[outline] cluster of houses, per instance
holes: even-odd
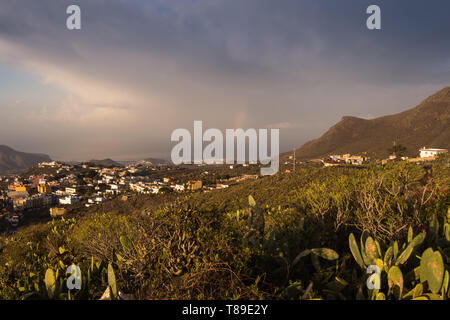
[[[9,222],[13,226],[17,226],[26,212],[48,208],[52,217],[64,215],[66,206],[82,202],[84,206],[88,207],[99,204],[120,194],[132,192],[143,194],[156,194],[164,192],[188,192],[201,190],[205,191],[228,188],[232,184],[259,178],[259,176],[247,174],[220,180],[214,185],[204,185],[203,180],[191,180],[184,183],[177,182],[173,177],[153,178],[147,174],[143,174],[141,165],[131,164],[124,167],[112,167],[108,168],[86,164],[74,166],[53,161],[40,163],[39,168],[53,168],[52,174],[32,175],[28,177],[12,176],[0,177],[0,217]],[[325,159],[317,159],[317,162],[322,162],[324,166],[336,166],[344,164],[360,165],[374,161],[364,154],[360,155],[342,154],[344,155],[331,155]],[[419,162],[433,160],[443,153],[449,153],[446,149],[424,148],[419,149],[419,158],[409,158],[403,157],[400,159],[414,162]],[[397,156],[393,155],[387,159],[381,160],[382,164],[395,160]],[[153,167],[145,166],[146,170],[158,170]],[[205,170],[204,175],[210,174]]]
[[[371,161],[370,157],[363,155],[358,155],[345,154],[341,155],[332,155],[327,159],[322,160],[324,166],[335,166],[343,163],[348,164],[357,165],[361,165],[365,163],[367,163]]]
[[[345,164],[360,165],[372,162],[371,158],[364,155],[358,155],[344,154],[342,155],[331,155],[326,159],[319,159],[325,166],[336,166],[345,163]],[[415,162],[432,161],[436,159],[440,154],[444,154],[448,153],[448,149],[444,149],[428,148],[424,147],[419,150],[419,157],[415,158],[401,157],[397,157],[395,154],[391,155],[386,159],[381,160],[381,164],[385,164],[391,161],[399,159],[404,160],[411,162]]]
[[[421,163],[425,161],[432,161],[436,160],[439,155],[448,153],[448,150],[446,149],[428,148],[424,147],[420,149],[419,150],[419,157],[411,158],[403,156],[399,159],[404,160],[410,162],[417,163]],[[392,155],[387,159],[385,159],[381,161],[383,165],[384,164],[388,163],[390,161],[397,160],[397,156],[396,155]]]
[[[142,164],[130,164],[124,167],[104,167],[87,164],[77,165],[70,165],[54,161],[40,163],[37,168],[54,169],[41,171],[53,173],[34,175],[28,177],[12,176],[0,177],[0,218],[5,218],[11,225],[16,226],[25,213],[36,210],[47,209],[53,217],[62,215],[66,212],[64,207],[78,203],[87,207],[99,204],[118,195],[133,192],[143,194],[155,194],[167,192],[185,192],[202,190],[206,191],[227,188],[230,184],[249,179],[255,179],[259,176],[245,175],[224,180],[213,186],[205,186],[202,180],[193,180],[182,183],[177,182],[173,177],[155,178],[150,177],[142,170],[158,170],[150,166],[142,167]]]
[[[83,169],[89,169],[96,173],[94,177],[86,176],[80,176],[73,172],[73,167],[68,165],[63,165],[57,162],[52,162],[48,163],[41,163],[38,167],[51,167],[56,168],[56,175],[51,175],[31,176],[27,179],[23,179],[19,177],[6,177],[0,178],[0,182],[8,184],[7,190],[1,190],[3,207],[9,207],[16,211],[25,211],[34,209],[47,208],[56,205],[70,205],[85,200],[87,205],[102,202],[126,189],[140,193],[158,193],[161,188],[165,186],[171,188],[176,191],[184,191],[184,185],[170,184],[170,178],[158,179],[131,175],[136,172],[136,168],[108,168],[90,167],[83,164]]]
[[[398,157],[394,154],[390,155],[387,159],[377,160],[379,159],[372,159],[364,153],[359,155],[351,155],[350,153],[339,155],[340,154],[329,155],[328,157],[320,159],[315,159],[308,161],[310,162],[323,164],[325,167],[338,166],[345,164],[350,165],[361,165],[373,162],[385,164],[391,161],[400,160],[404,160],[410,162],[418,162],[431,161],[436,160],[439,155],[448,153],[448,149],[430,148],[422,147],[424,148],[419,149],[419,157],[414,158],[410,158],[403,156]],[[285,165],[289,165],[293,164],[295,170],[295,164],[303,164],[295,160],[295,155],[293,156],[289,156],[289,160],[284,163]],[[291,170],[290,169],[286,169],[285,172],[290,174]]]

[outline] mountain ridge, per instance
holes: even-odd
[[[121,167],[122,165],[120,163],[109,158],[105,158],[107,159],[92,159],[88,161],[84,162],[81,163],[86,164],[87,164],[99,166],[112,167]]]
[[[343,116],[341,120],[330,128],[320,137],[306,143],[296,150],[296,157],[300,160],[306,160],[325,157],[330,155],[347,153],[356,154],[366,153],[373,157],[381,158],[389,155],[387,150],[394,143],[401,144],[407,147],[407,155],[416,156],[420,147],[450,148],[450,87],[446,87],[425,99],[417,106],[399,113],[383,116],[373,119],[365,119],[352,116]],[[292,153],[284,153],[284,157]]]
[[[18,173],[36,165],[41,162],[51,161],[50,156],[42,153],[29,153],[18,151],[8,146],[4,145],[0,145],[0,174]]]

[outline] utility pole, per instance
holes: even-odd
[[[293,157],[293,171],[295,171],[296,163],[296,153],[295,153],[296,151],[294,147],[293,154],[294,152]]]

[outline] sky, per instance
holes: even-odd
[[[202,120],[204,128],[280,128],[280,151],[287,151],[321,135],[344,116],[351,115],[368,119],[405,110],[415,106],[428,96],[450,84],[450,2],[446,0],[346,1],[323,0],[0,0],[0,143],[21,151],[47,153],[55,160],[83,160],[107,158],[126,160],[154,157],[169,158],[174,143],[170,141],[172,130],[184,127],[192,132],[194,120]],[[67,30],[66,25],[66,8],[73,3],[81,7],[82,30]],[[368,30],[366,26],[366,8],[373,3],[381,8],[381,30]]]

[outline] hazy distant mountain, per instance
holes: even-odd
[[[134,164],[149,165],[158,165],[169,164],[170,162],[164,159],[154,158],[145,158],[147,159],[139,160],[131,160],[117,161],[120,163],[124,165]]]
[[[66,165],[78,165],[82,163],[83,162],[77,161],[57,161],[59,162]]]
[[[400,113],[369,120],[354,117],[346,116],[319,138],[306,143],[300,148],[296,150],[296,159],[308,159],[325,157],[331,154],[341,154],[345,153],[358,154],[365,152],[369,155],[379,157],[386,157],[388,153],[387,149],[392,146],[394,141],[407,147],[407,154],[411,156],[417,156],[420,148],[424,146],[429,147],[450,149],[450,86],[429,97],[416,107]]]
[[[145,158],[147,159],[143,159],[145,160],[143,161],[150,162],[154,165],[165,164],[169,164],[169,161],[165,160],[166,159],[152,158]]]
[[[119,167],[123,165],[120,163],[108,158],[109,159],[97,160],[90,160],[85,162],[85,163],[97,166],[112,167]]]
[[[18,173],[36,165],[40,162],[51,161],[51,159],[48,155],[44,154],[36,154],[21,152],[15,150],[7,146],[0,145],[0,174],[13,173]]]

